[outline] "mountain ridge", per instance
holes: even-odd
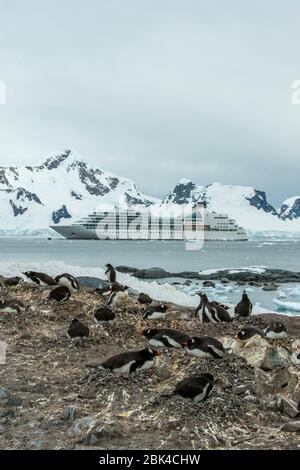
[[[46,228],[53,224],[68,224],[85,216],[103,204],[118,204],[125,207],[141,204],[147,207],[153,205],[166,207],[170,204],[194,204],[198,202],[205,203],[209,210],[228,214],[247,230],[265,230],[300,231],[300,196],[294,196],[285,200],[279,209],[270,204],[264,191],[248,186],[226,185],[216,182],[201,186],[186,178],[181,178],[170,192],[162,199],[146,195],[140,191],[132,180],[95,167],[89,164],[73,150],[65,149],[46,158],[36,165],[0,167],[0,221],[2,227],[10,229],[33,229]]]

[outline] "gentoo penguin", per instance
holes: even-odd
[[[225,350],[221,342],[214,338],[206,336],[201,337],[193,337],[189,339],[186,344],[186,349],[188,353],[196,357],[203,358],[215,359],[219,359],[223,358],[225,354]]]
[[[57,282],[50,276],[44,273],[32,271],[28,271],[23,273],[29,280],[37,285],[42,286],[52,286],[57,285]]]
[[[74,318],[71,323],[68,329],[68,334],[70,338],[84,337],[88,337],[89,335],[89,328],[80,321],[78,319]]]
[[[216,302],[209,302],[207,295],[202,293],[198,293],[201,299],[200,303],[195,312],[195,316],[199,315],[198,316],[201,322],[210,322],[214,323],[223,322],[232,322],[233,320],[227,310],[222,306]]]
[[[172,394],[162,395],[169,398],[175,395],[179,395],[183,398],[190,399],[197,403],[204,400],[209,396],[212,391],[214,383],[214,377],[208,373],[204,373],[200,375],[195,375],[184,379],[177,384]]]
[[[282,322],[278,321],[272,321],[272,322],[268,324],[266,328],[264,329],[264,333],[265,337],[272,339],[282,339],[287,338],[287,329],[285,325]]]
[[[235,339],[242,341],[246,341],[253,337],[253,336],[258,335],[262,337],[263,336],[263,332],[258,329],[254,327],[244,327],[242,330],[238,331],[236,335],[235,334]]]
[[[65,286],[59,286],[55,288],[54,288],[49,294],[48,298],[51,299],[55,300],[59,302],[64,302],[68,300],[70,298],[71,294],[70,290]]]
[[[123,374],[127,374],[131,373],[135,371],[138,372],[144,370],[149,369],[155,365],[155,356],[159,355],[158,351],[150,349],[145,349],[137,351],[127,352],[112,357],[101,363],[93,363],[87,364],[87,367],[102,369],[108,370],[113,372]]]
[[[77,279],[73,276],[67,273],[64,273],[55,277],[55,281],[61,286],[64,286],[68,288],[71,293],[74,293],[79,291],[79,283]]]
[[[149,346],[155,349],[160,347],[165,348],[183,348],[185,344],[187,344],[190,339],[188,335],[178,330],[165,328],[167,329],[148,328],[143,331],[142,334],[144,336],[148,339]]]
[[[96,310],[94,314],[94,321],[99,325],[112,325],[114,321],[116,316],[114,312],[108,307],[101,307]]]
[[[242,317],[247,317],[251,315],[252,311],[252,304],[245,290],[243,292],[241,301],[237,304],[234,311],[235,315],[238,315]]]
[[[1,312],[8,313],[19,313],[25,310],[25,305],[20,301],[16,299],[11,299],[7,300],[0,300],[0,314]]]
[[[12,277],[4,279],[4,285],[9,286],[17,286],[22,280],[22,278],[17,276],[13,277]]]
[[[99,288],[95,288],[94,292],[98,294],[104,299],[110,295],[111,293],[111,285],[109,285]]]
[[[140,293],[138,298],[138,302],[142,304],[150,304],[152,303],[152,299],[151,298],[148,294],[142,293]]]
[[[108,268],[107,269],[105,273],[106,276],[108,281],[111,283],[115,283],[116,281],[116,271],[112,265],[108,263],[108,264],[104,265]]]
[[[165,318],[168,307],[168,306],[164,304],[159,304],[161,305],[152,306],[148,307],[143,316],[143,319],[151,320],[154,319],[161,319]]]
[[[121,285],[117,284],[113,284],[111,287],[109,295],[107,297],[107,304],[111,307],[120,307],[124,305],[128,302],[128,295],[127,291],[128,287],[126,286]]]

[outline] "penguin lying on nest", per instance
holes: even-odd
[[[40,272],[30,271],[25,272],[21,273],[24,274],[28,280],[29,280],[33,283],[39,286],[52,286],[57,285],[57,283],[54,278],[44,273]]]
[[[252,327],[244,327],[244,328],[237,332],[237,333],[234,338],[240,341],[248,341],[248,340],[256,335],[258,335],[262,337],[264,336],[264,333],[260,330],[258,328]]]
[[[184,379],[177,384],[173,392],[169,394],[162,395],[162,397],[170,398],[175,395],[179,395],[183,398],[192,400],[194,403],[198,403],[204,400],[211,394],[214,384],[214,377],[208,373],[204,373],[200,375],[195,375]]]
[[[71,323],[68,330],[68,334],[70,338],[87,337],[88,337],[90,332],[89,328],[80,321],[78,319],[74,318]]]
[[[79,291],[79,283],[77,279],[73,276],[67,273],[64,273],[55,277],[55,281],[61,286],[67,287],[71,293],[74,293]]]
[[[138,302],[142,304],[150,304],[152,303],[152,299],[149,295],[144,293],[140,293],[138,298]]]
[[[94,314],[94,320],[96,324],[101,325],[111,325],[114,323],[116,316],[113,310],[108,307],[103,307],[96,309],[96,310]]]
[[[25,305],[20,301],[16,299],[8,299],[6,300],[0,300],[0,314],[1,312],[6,313],[20,313],[23,311],[25,311]]]
[[[155,365],[155,356],[159,356],[159,352],[148,348],[138,351],[127,352],[119,354],[110,358],[103,362],[99,363],[92,363],[86,364],[87,367],[101,369],[121,374],[125,374],[127,375],[133,372],[137,372],[149,369]]]
[[[165,318],[167,312],[168,306],[165,304],[158,304],[160,305],[156,305],[148,307],[144,313],[143,318],[144,319],[150,320],[155,319],[161,319]]]
[[[225,307],[216,302],[209,302],[208,298],[206,294],[200,292],[199,294],[201,301],[195,312],[195,316],[197,316],[201,322],[210,322],[214,323],[223,322],[232,322],[233,320]]]
[[[71,294],[71,293],[68,287],[64,286],[59,286],[55,288],[49,293],[49,294],[48,298],[60,302],[64,302],[68,300],[70,298]]]
[[[287,338],[288,334],[287,333],[287,329],[283,322],[275,320],[269,323],[264,330],[264,333],[265,337],[272,339],[283,339]]]
[[[201,337],[193,337],[188,340],[185,346],[188,353],[196,357],[203,358],[215,359],[219,359],[223,358],[225,354],[225,350],[221,342],[214,338],[207,336]]]
[[[148,328],[143,331],[142,334],[144,336],[148,339],[149,346],[153,348],[182,348],[189,342],[190,338],[188,335],[178,330],[166,328],[159,329],[155,328]]]

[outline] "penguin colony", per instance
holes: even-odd
[[[155,303],[146,293],[139,293],[138,302],[144,306],[143,319],[154,323],[153,327],[144,329],[140,334],[148,341],[148,347],[137,351],[129,351],[110,357],[105,360],[88,363],[86,367],[125,375],[150,369],[155,365],[156,357],[160,355],[159,349],[180,349],[197,358],[203,358],[211,360],[220,360],[225,356],[226,351],[222,343],[215,338],[207,336],[191,336],[181,331],[170,328],[158,328],[155,320],[164,320],[168,313],[168,305],[163,303]],[[105,273],[108,283],[105,287],[92,291],[101,297],[105,304],[95,309],[93,313],[93,320],[99,328],[109,328],[117,319],[116,309],[126,306],[128,299],[128,287],[117,283],[117,272],[111,264],[107,264]],[[234,322],[234,318],[248,318],[252,312],[252,304],[245,290],[241,300],[234,309],[234,316],[230,316],[229,307],[214,301],[209,301],[206,294],[199,292],[200,302],[194,313],[195,318],[204,323]],[[48,299],[55,302],[67,302],[73,294],[78,292],[80,287],[77,279],[68,273],[64,273],[54,278],[42,272],[27,271],[23,273],[26,281],[40,287],[51,287]],[[177,384],[171,393],[162,395],[163,397],[170,398],[176,395],[197,403],[206,399],[212,392],[216,380],[208,371],[201,374],[186,377]],[[263,331],[256,328],[246,326],[236,333],[235,340],[240,341],[246,341],[256,335],[274,340],[287,338],[287,329],[281,321],[271,321]],[[89,327],[75,317],[71,322],[67,332],[68,336],[72,339],[88,337],[91,331]],[[23,303],[15,299],[0,300],[0,312],[13,313],[17,314],[27,309]],[[6,279],[6,285],[14,286],[23,280],[19,277]],[[300,352],[293,352],[292,359],[295,364],[300,364]]]

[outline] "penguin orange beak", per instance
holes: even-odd
[[[159,356],[162,354],[157,350],[155,350],[154,353],[155,356]]]
[[[183,349],[184,348],[188,346],[188,343],[187,342],[183,342],[181,345]]]

